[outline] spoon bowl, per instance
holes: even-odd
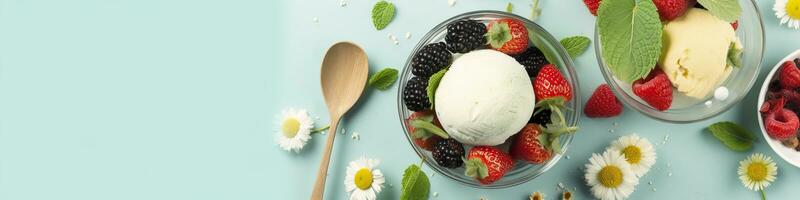
[[[357,45],[350,42],[338,42],[330,47],[327,51],[323,60],[321,68],[321,86],[326,105],[330,115],[330,127],[322,159],[313,191],[312,190],[311,200],[322,200],[324,195],[325,183],[333,144],[338,124],[341,118],[357,101],[361,95],[366,84],[368,73],[368,61],[367,56],[363,49]]]

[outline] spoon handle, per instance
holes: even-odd
[[[324,195],[325,184],[329,165],[330,157],[332,151],[332,147],[336,133],[339,120],[340,119],[336,118],[331,120],[331,123],[325,148],[318,172],[316,180],[313,191],[312,190],[311,200],[322,200]]]

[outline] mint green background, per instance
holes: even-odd
[[[486,9],[505,10],[507,1],[460,0],[455,7],[449,7],[446,0],[412,0],[393,1],[397,7],[396,19],[383,31],[374,31],[369,16],[373,1],[349,0],[347,7],[339,7],[339,0],[310,1],[232,0],[222,1],[164,0],[0,0],[0,200],[49,199],[308,199],[324,143],[324,136],[317,134],[300,154],[288,153],[278,148],[273,140],[277,113],[288,107],[306,108],[319,119],[318,126],[328,122],[318,80],[321,58],[327,47],[336,41],[351,40],[367,50],[372,72],[388,66],[401,69],[413,45],[433,26],[447,18],[469,11]],[[746,154],[729,151],[702,129],[713,122],[728,120],[739,122],[758,134],[754,109],[757,91],[753,90],[738,106],[717,117],[697,123],[675,125],[652,120],[627,108],[621,117],[606,119],[580,118],[581,129],[567,154],[572,158],[563,160],[541,177],[516,187],[494,190],[468,188],[437,175],[432,176],[432,192],[438,192],[438,199],[522,199],[532,191],[543,191],[554,200],[556,184],[562,182],[569,188],[575,188],[576,199],[588,199],[590,195],[578,167],[584,165],[592,152],[599,152],[615,137],[635,132],[659,144],[668,133],[671,138],[665,145],[657,145],[658,162],[632,195],[632,199],[758,199],[757,193],[746,190],[736,177],[737,162],[754,152],[763,152],[778,160],[779,178],[768,190],[769,199],[795,199],[800,185],[800,170],[779,159],[762,140]],[[403,135],[397,118],[396,85],[388,91],[367,90],[363,98],[342,124],[349,135],[338,137],[335,144],[326,196],[330,199],[346,199],[343,184],[346,163],[362,156],[379,159],[389,187],[379,195],[383,199],[398,199],[402,170],[410,164],[419,162]],[[579,0],[543,0],[540,24],[557,37],[593,34],[594,19]],[[766,28],[766,51],[758,86],[768,70],[782,57],[800,46],[800,32],[780,27],[771,10],[773,0],[760,0],[760,5]],[[586,99],[602,79],[592,50],[575,60],[581,81],[582,99]],[[528,16],[530,1],[513,0],[517,14]],[[400,45],[393,45],[386,33],[397,35]],[[361,141],[350,140],[349,132],[361,133]],[[608,133],[613,121],[621,124],[614,133]],[[405,32],[412,32],[411,40],[404,39]]]

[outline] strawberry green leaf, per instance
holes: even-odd
[[[433,108],[435,104],[434,105],[435,96],[435,92],[438,87],[442,77],[443,77],[447,70],[448,69],[443,69],[431,75],[431,76],[428,81],[428,85],[426,89],[427,94],[429,102],[431,103],[431,108]]]
[[[480,158],[472,158],[465,161],[465,175],[474,178],[484,178],[488,176],[488,169],[486,165],[484,164]]]
[[[729,22],[733,22],[737,20],[741,14],[742,10],[738,0],[698,0],[698,4],[699,3],[708,10],[713,15],[725,21]]]
[[[714,123],[707,128],[712,134],[716,138],[729,148],[736,151],[745,151],[751,149],[753,143],[756,139],[752,132],[732,122],[726,121]]]
[[[401,200],[423,200],[428,198],[428,194],[430,189],[430,183],[428,178],[426,174],[421,170],[419,166],[415,165],[411,165],[405,169],[402,180]]]
[[[513,7],[514,7],[512,3],[510,2],[509,2],[506,7],[506,11],[508,12],[512,12],[513,11]]]
[[[374,27],[378,30],[384,29],[392,20],[394,15],[395,9],[394,5],[385,1],[381,1],[376,3],[373,7],[372,12],[372,19]]]
[[[656,7],[652,1],[648,0],[605,0],[600,4],[597,15],[599,36],[602,49],[602,58],[617,78],[625,82],[630,83],[638,79],[646,77],[650,71],[654,68],[661,54],[662,42],[662,25]]]
[[[422,129],[428,132],[439,136],[445,139],[449,139],[449,135],[443,130],[437,126],[432,123],[431,122],[420,119],[414,119],[409,121],[409,124],[417,129]]]
[[[501,48],[505,43],[513,39],[510,28],[508,24],[503,22],[499,22],[492,25],[489,29],[486,34],[488,42],[493,49]]]
[[[368,85],[382,91],[386,90],[397,80],[398,76],[398,70],[391,68],[385,68],[380,71],[374,74],[370,77],[368,81]]]
[[[568,53],[573,59],[578,56],[582,54],[587,48],[591,42],[591,41],[588,37],[582,36],[573,36],[571,37],[565,38],[560,41],[561,45],[565,48]]]

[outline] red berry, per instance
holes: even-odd
[[[552,156],[552,151],[542,145],[542,142],[539,141],[539,135],[547,133],[542,132],[539,125],[531,123],[526,125],[517,135],[511,145],[510,149],[510,153],[512,157],[518,159],[527,161],[536,164],[541,164],[549,160]]]
[[[490,22],[487,27],[487,39],[492,49],[497,50],[506,54],[511,55],[522,53],[528,46],[528,34],[527,29],[523,23],[517,20],[509,18],[503,18]]]
[[[675,19],[683,15],[687,11],[690,6],[690,1],[686,0],[653,0],[653,2],[657,8],[659,14],[662,21],[670,21]]]
[[[738,28],[738,21],[739,20],[735,21],[732,23],[731,24],[731,25],[735,32]]]
[[[544,65],[535,78],[533,82],[534,91],[537,102],[547,98],[558,97],[563,97],[566,102],[572,99],[572,89],[570,84],[566,80],[563,76],[560,71],[551,64]]]
[[[764,119],[764,123],[765,129],[770,136],[775,139],[780,140],[784,140],[789,139],[796,136],[796,132],[800,126],[800,121],[795,113],[788,109],[783,108],[785,101],[784,99],[779,99],[776,105],[773,105],[771,110]]]
[[[607,84],[603,84],[597,87],[597,88],[587,102],[584,108],[584,113],[589,117],[611,117],[620,115],[623,111],[623,107],[621,103],[615,96]]]
[[[790,61],[787,61],[783,63],[779,76],[779,80],[782,87],[782,88],[787,89],[793,89],[799,87],[800,87],[800,69],[796,66],[794,62]]]
[[[476,146],[471,148],[467,156],[467,160],[465,173],[467,176],[471,176],[477,179],[481,184],[488,185],[502,178],[513,166],[514,162],[510,155],[495,147],[487,146]],[[486,168],[488,174],[484,174],[485,176],[481,177],[479,168]]]
[[[414,133],[416,130],[416,128],[410,125],[409,121],[414,119],[418,119],[422,117],[433,115],[433,124],[441,128],[442,127],[438,119],[433,111],[429,110],[425,110],[423,111],[413,112],[404,122],[408,130],[408,134],[412,136],[413,142],[421,148],[430,151],[433,149],[433,145],[442,139],[441,137],[434,135],[427,138],[414,138]]]
[[[662,111],[667,110],[671,106],[672,98],[672,90],[671,83],[665,73],[659,69],[655,69],[644,79],[638,80],[634,82],[633,87],[633,92],[639,97],[646,102],[651,106],[658,110]]]
[[[583,0],[584,4],[586,5],[589,10],[591,14],[596,16],[599,5],[600,4],[602,0]]]

